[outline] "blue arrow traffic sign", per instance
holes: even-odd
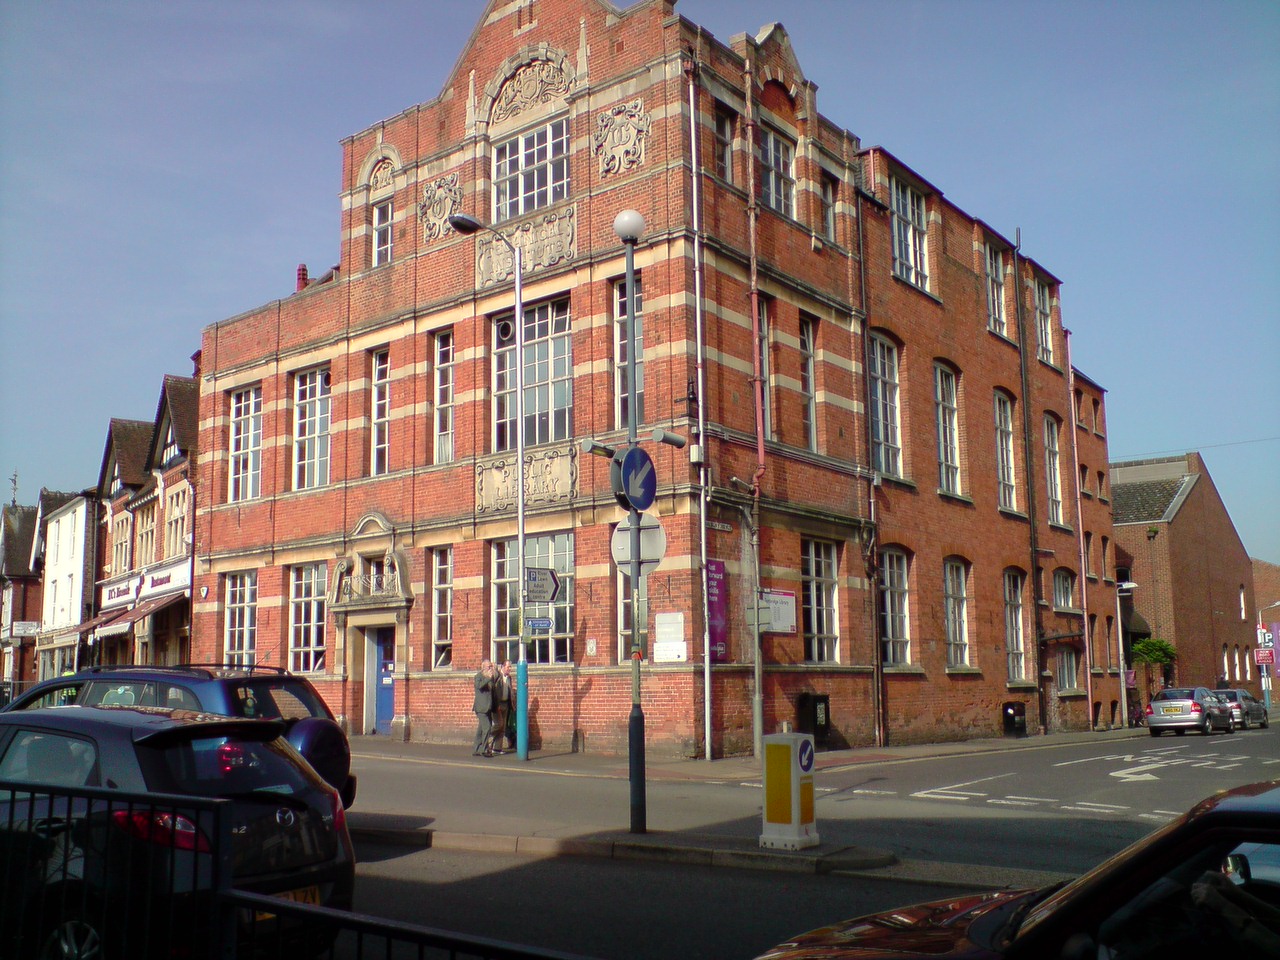
[[[630,446],[615,456],[611,476],[615,496],[622,507],[644,512],[652,506],[656,496],[657,486],[656,472],[651,457],[640,446]]]
[[[798,752],[798,763],[802,772],[808,773],[812,770],[815,758],[814,753],[814,747],[812,741],[806,739],[801,741]]]

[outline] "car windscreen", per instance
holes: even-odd
[[[1194,690],[1189,688],[1168,688],[1157,693],[1153,699],[1157,701],[1174,700],[1189,700],[1194,699]]]
[[[211,736],[170,737],[158,742],[137,744],[139,759],[149,788],[156,791],[211,797],[231,797],[257,793],[297,795],[324,788],[318,777],[282,738],[256,739],[232,735]]]

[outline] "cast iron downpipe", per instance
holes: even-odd
[[[707,761],[713,760],[712,733],[712,662],[708,584],[708,541],[707,526],[710,491],[705,445],[706,427],[703,398],[705,394],[704,314],[702,280],[701,189],[701,178],[697,102],[698,63],[691,58],[685,62],[684,68],[688,85],[691,156],[691,191],[696,369],[696,393],[697,423],[692,450],[699,451],[697,463],[699,494],[699,559],[701,578],[704,667],[703,672],[703,704],[704,754]]]
[[[747,203],[749,250],[750,304],[752,328],[752,376],[755,413],[757,464],[751,480],[753,544],[756,570],[759,571],[759,543],[761,483],[766,471],[764,441],[764,391],[762,353],[768,347],[763,338],[759,310],[757,224],[759,214],[755,178],[755,140],[754,83],[751,59],[746,59],[744,67],[745,125],[747,137]],[[753,726],[753,752],[757,759],[762,759],[763,715],[763,681],[761,613],[761,590],[757,574],[755,595],[753,659],[754,663]]]
[[[1020,256],[1021,232],[1017,227],[1013,254],[1016,318],[1018,329],[1025,471],[1027,478],[1027,512],[1029,524],[1030,567],[1028,577],[1032,585],[1032,605],[1034,616],[1035,661],[1033,666],[1037,692],[1041,734],[1048,733],[1047,702],[1042,674],[1044,654],[1048,644],[1042,639],[1044,633],[1041,609],[1037,493],[1035,482],[1035,452],[1031,422],[1030,376],[1028,366],[1028,347]]]

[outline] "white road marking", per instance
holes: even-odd
[[[1030,801],[1044,803],[1055,803],[1060,802],[1058,798],[1042,798],[1014,795],[1008,795],[1008,799],[1015,800]]]
[[[1076,801],[1077,805],[1083,807],[1095,808],[1107,810],[1123,810],[1130,809],[1128,806],[1122,805],[1096,803],[1084,801]]]
[[[1126,782],[1149,781],[1159,779],[1153,774],[1145,771],[1160,769],[1168,765],[1163,762],[1157,762],[1110,772],[1108,776],[1119,778]]]

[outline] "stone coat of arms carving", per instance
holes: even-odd
[[[530,107],[566,98],[573,86],[573,78],[563,65],[552,60],[538,59],[524,65],[514,72],[503,85],[492,109],[491,122],[497,123],[514,116]]]
[[[623,173],[644,163],[646,143],[652,126],[651,116],[644,111],[643,100],[637,99],[627,103],[617,104],[597,116],[597,128],[593,135],[593,148],[599,160],[601,176]]]
[[[418,206],[419,216],[423,224],[424,240],[429,241],[440,237],[453,230],[447,218],[461,207],[462,199],[462,190],[456,173],[452,173],[424,185],[421,200]]]

